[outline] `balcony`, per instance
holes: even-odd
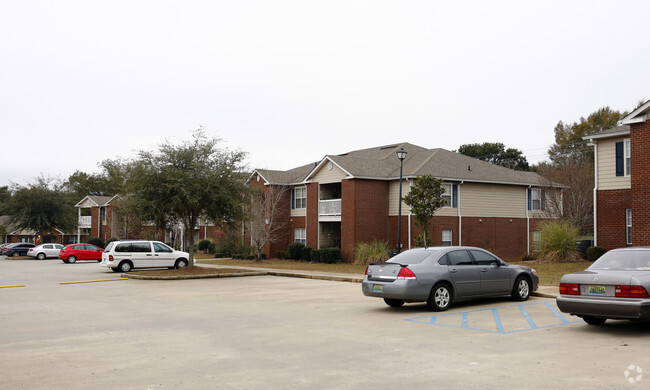
[[[340,220],[341,212],[341,199],[329,199],[325,200],[319,200],[319,217],[338,217],[337,220]]]
[[[78,222],[79,229],[80,228],[91,228],[92,218],[91,216],[80,216]]]

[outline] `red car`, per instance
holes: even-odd
[[[103,249],[94,245],[85,243],[83,244],[71,244],[64,247],[60,252],[58,256],[61,259],[66,263],[74,263],[78,260],[95,260],[101,262],[102,255]]]

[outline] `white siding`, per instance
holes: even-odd
[[[329,168],[329,162],[326,162],[311,178],[312,182],[317,182],[322,184],[331,183],[335,183],[340,182],[347,177],[346,173],[334,164],[331,165],[331,171]]]
[[[616,142],[622,142],[626,137],[614,139],[599,140],[597,144],[598,152],[598,190],[604,190],[627,189],[631,188],[631,180],[630,176],[616,176],[616,163],[615,159],[616,155],[615,146]]]
[[[389,182],[389,216],[398,216],[399,180]],[[435,215],[438,216],[457,216],[457,208],[447,207],[443,207],[438,210]],[[410,187],[413,182],[412,180],[403,180],[402,185],[402,197],[406,196],[410,191]],[[410,207],[404,203],[402,203],[402,215],[408,215],[410,211]],[[459,185],[459,197],[461,190]]]
[[[526,217],[527,199],[527,188],[522,186],[497,185],[472,183],[466,183],[459,187],[461,196],[459,202],[461,209],[461,215],[465,217],[499,217],[522,218]]]

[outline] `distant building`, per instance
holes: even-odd
[[[314,163],[283,171],[256,169],[248,180],[249,185],[268,189],[274,186],[288,186],[291,190],[287,194],[281,211],[290,222],[282,239],[266,246],[265,250],[267,257],[276,257],[278,251],[285,251],[291,242],[300,242],[312,248],[340,247],[345,261],[353,261],[355,244],[385,239],[393,249],[397,246],[400,162],[395,154],[401,147],[408,153],[403,163],[403,196],[407,194],[415,178],[425,175],[432,175],[444,181],[446,206],[438,210],[429,232],[434,245],[473,245],[488,249],[507,259],[520,259],[531,252],[539,236],[538,222],[547,217],[546,206],[545,180],[535,173],[513,170],[442,149],[428,149],[407,143],[402,143],[353,151],[339,155],[329,155]],[[414,246],[417,233],[409,207],[402,203],[402,249],[408,249]]]

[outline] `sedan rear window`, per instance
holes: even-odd
[[[417,250],[413,251],[409,251],[403,252],[388,261],[401,264],[417,264],[421,262],[425,259],[435,254],[438,251],[420,251]]]
[[[586,269],[593,270],[650,270],[650,251],[641,251],[632,250],[628,251],[607,252],[589,267]]]

